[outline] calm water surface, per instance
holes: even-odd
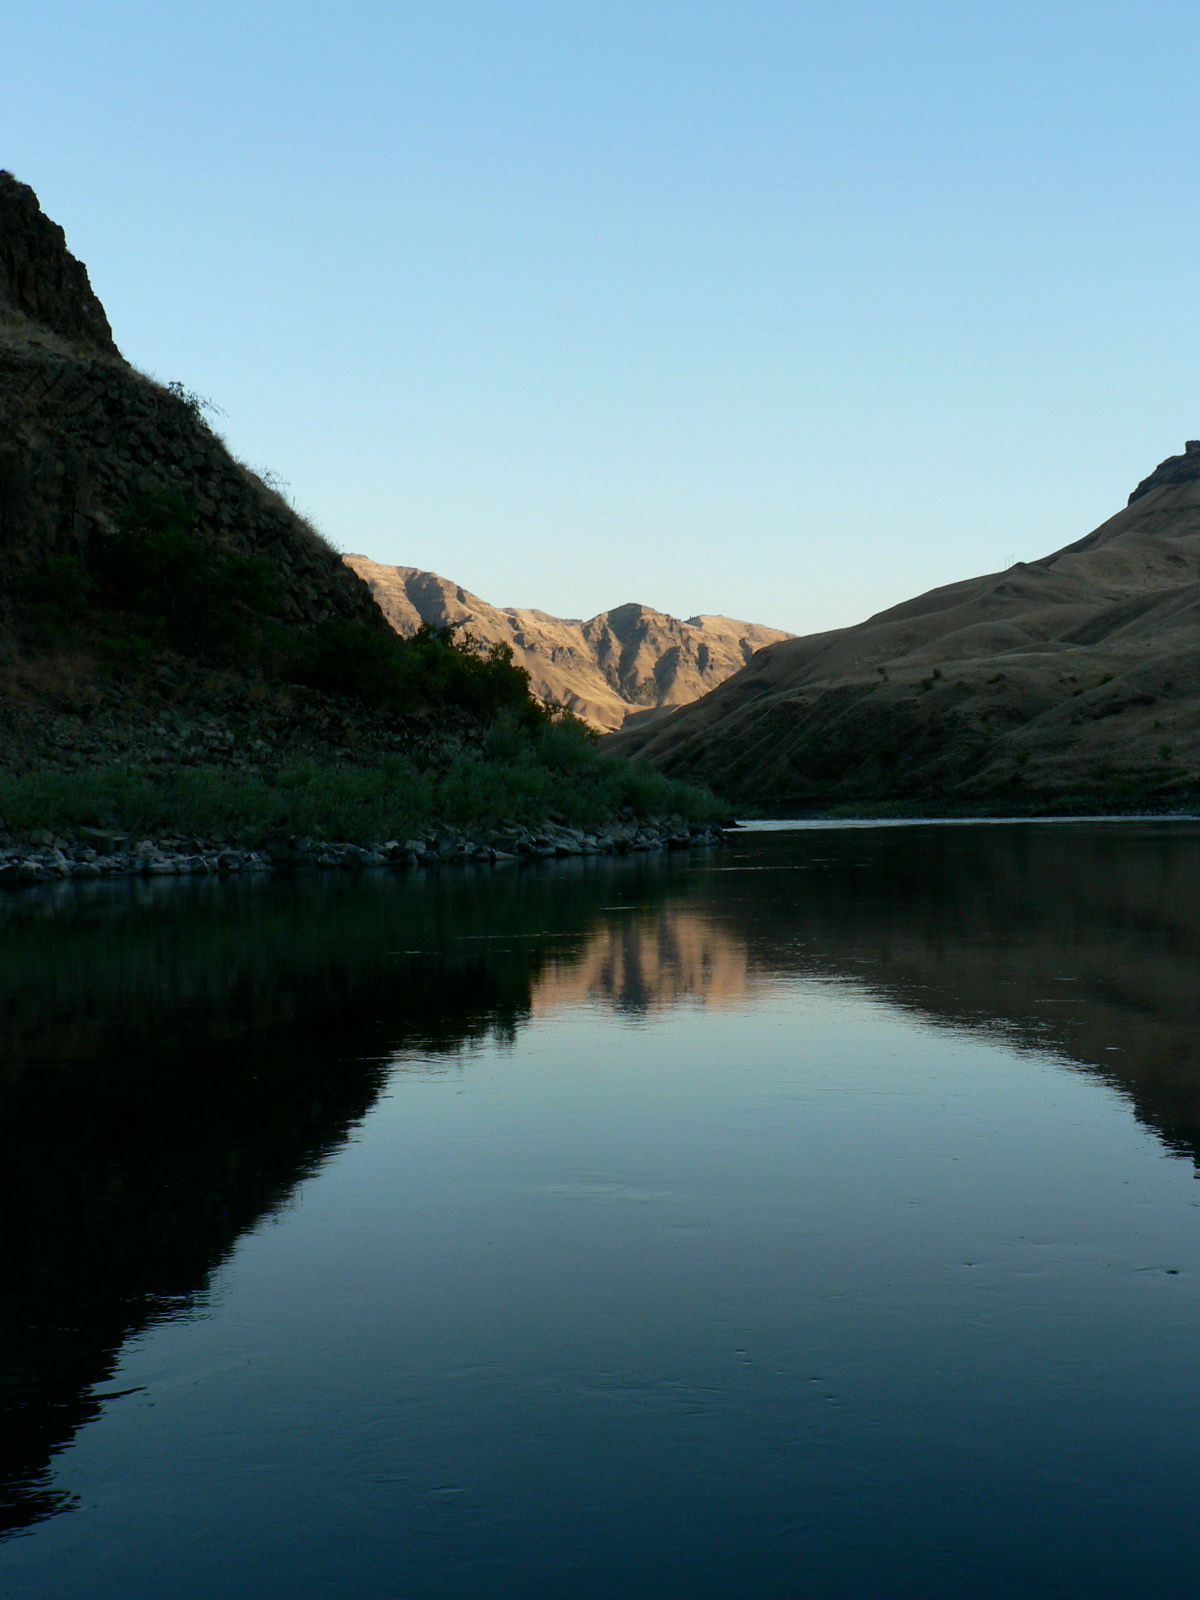
[[[1191,1590],[1200,1481],[1200,1043],[1200,828],[1148,823],[762,832],[709,855],[439,876],[35,891],[0,906],[0,1209],[0,1595],[45,1600],[222,1600],[759,1597],[1137,1597]]]

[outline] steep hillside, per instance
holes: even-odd
[[[557,618],[536,610],[496,607],[434,573],[408,567],[383,565],[356,554],[345,558],[353,570],[365,580],[392,626],[402,635],[413,635],[421,626],[461,625],[463,632],[490,645],[505,644],[512,648],[516,662],[528,672],[532,689],[541,699],[563,704],[596,729],[607,732],[621,727],[630,718],[651,720],[650,713],[691,703],[744,666],[758,649],[790,636],[781,631],[720,616],[695,616],[684,621],[632,602],[584,621]]]
[[[272,860],[326,865],[459,859],[467,852],[544,855],[685,841],[715,810],[713,799],[597,754],[584,729],[549,714],[507,652],[430,631],[405,639],[389,626],[366,584],[264,481],[233,459],[206,419],[208,404],[180,384],[158,385],[123,360],[87,273],[27,186],[0,172],[0,882],[21,884],[105,872],[227,871]]]
[[[704,780],[733,802],[773,809],[892,802],[928,807],[996,805],[1075,806],[1191,802],[1200,781],[1200,442],[1193,441],[1136,487],[1127,507],[1088,536],[1043,559],[932,591],[852,627],[773,645],[709,696],[646,731],[634,727],[612,740],[614,748],[647,757],[669,774]]]

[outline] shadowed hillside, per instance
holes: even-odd
[[[1192,802],[1200,773],[1200,441],[1140,483],[1126,508],[1086,537],[1043,559],[938,589],[852,627],[775,644],[709,696],[649,729],[634,727],[615,737],[612,748],[648,758],[672,775],[704,780],[735,803],[777,808],[892,802],[929,807],[999,805],[1064,807]]]

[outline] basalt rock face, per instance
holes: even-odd
[[[885,803],[922,809],[1120,809],[1146,805],[1193,807],[1200,798],[1200,446],[1193,443],[1140,484],[1128,506],[1086,537],[1040,560],[931,591],[854,626],[774,645],[704,699],[643,731],[635,725],[612,741],[616,751],[649,759],[673,776],[705,781],[735,804],[778,812]]]
[[[366,581],[389,622],[402,635],[414,634],[422,625],[459,627],[485,644],[507,644],[529,676],[532,690],[542,699],[564,704],[598,731],[611,732],[632,719],[649,721],[666,710],[693,702],[744,666],[758,649],[790,636],[780,630],[711,615],[680,619],[631,602],[583,621],[559,618],[538,610],[497,607],[433,572],[375,562],[352,554],[346,562]]]
[[[118,354],[104,309],[92,290],[85,266],[67,251],[64,231],[42,214],[35,192],[6,172],[0,171],[0,323],[7,331],[26,323],[25,331],[46,330],[70,343],[110,357]]]

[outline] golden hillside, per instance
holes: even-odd
[[[790,636],[779,630],[707,614],[682,620],[632,602],[584,621],[558,618],[538,610],[496,607],[437,574],[409,567],[384,565],[359,555],[348,555],[347,564],[365,580],[392,626],[403,635],[413,635],[422,625],[455,625],[487,644],[504,643],[512,647],[517,663],[529,672],[532,691],[541,698],[564,704],[595,728],[609,733],[631,718],[653,720],[653,713],[691,703],[746,665],[756,650]]]

